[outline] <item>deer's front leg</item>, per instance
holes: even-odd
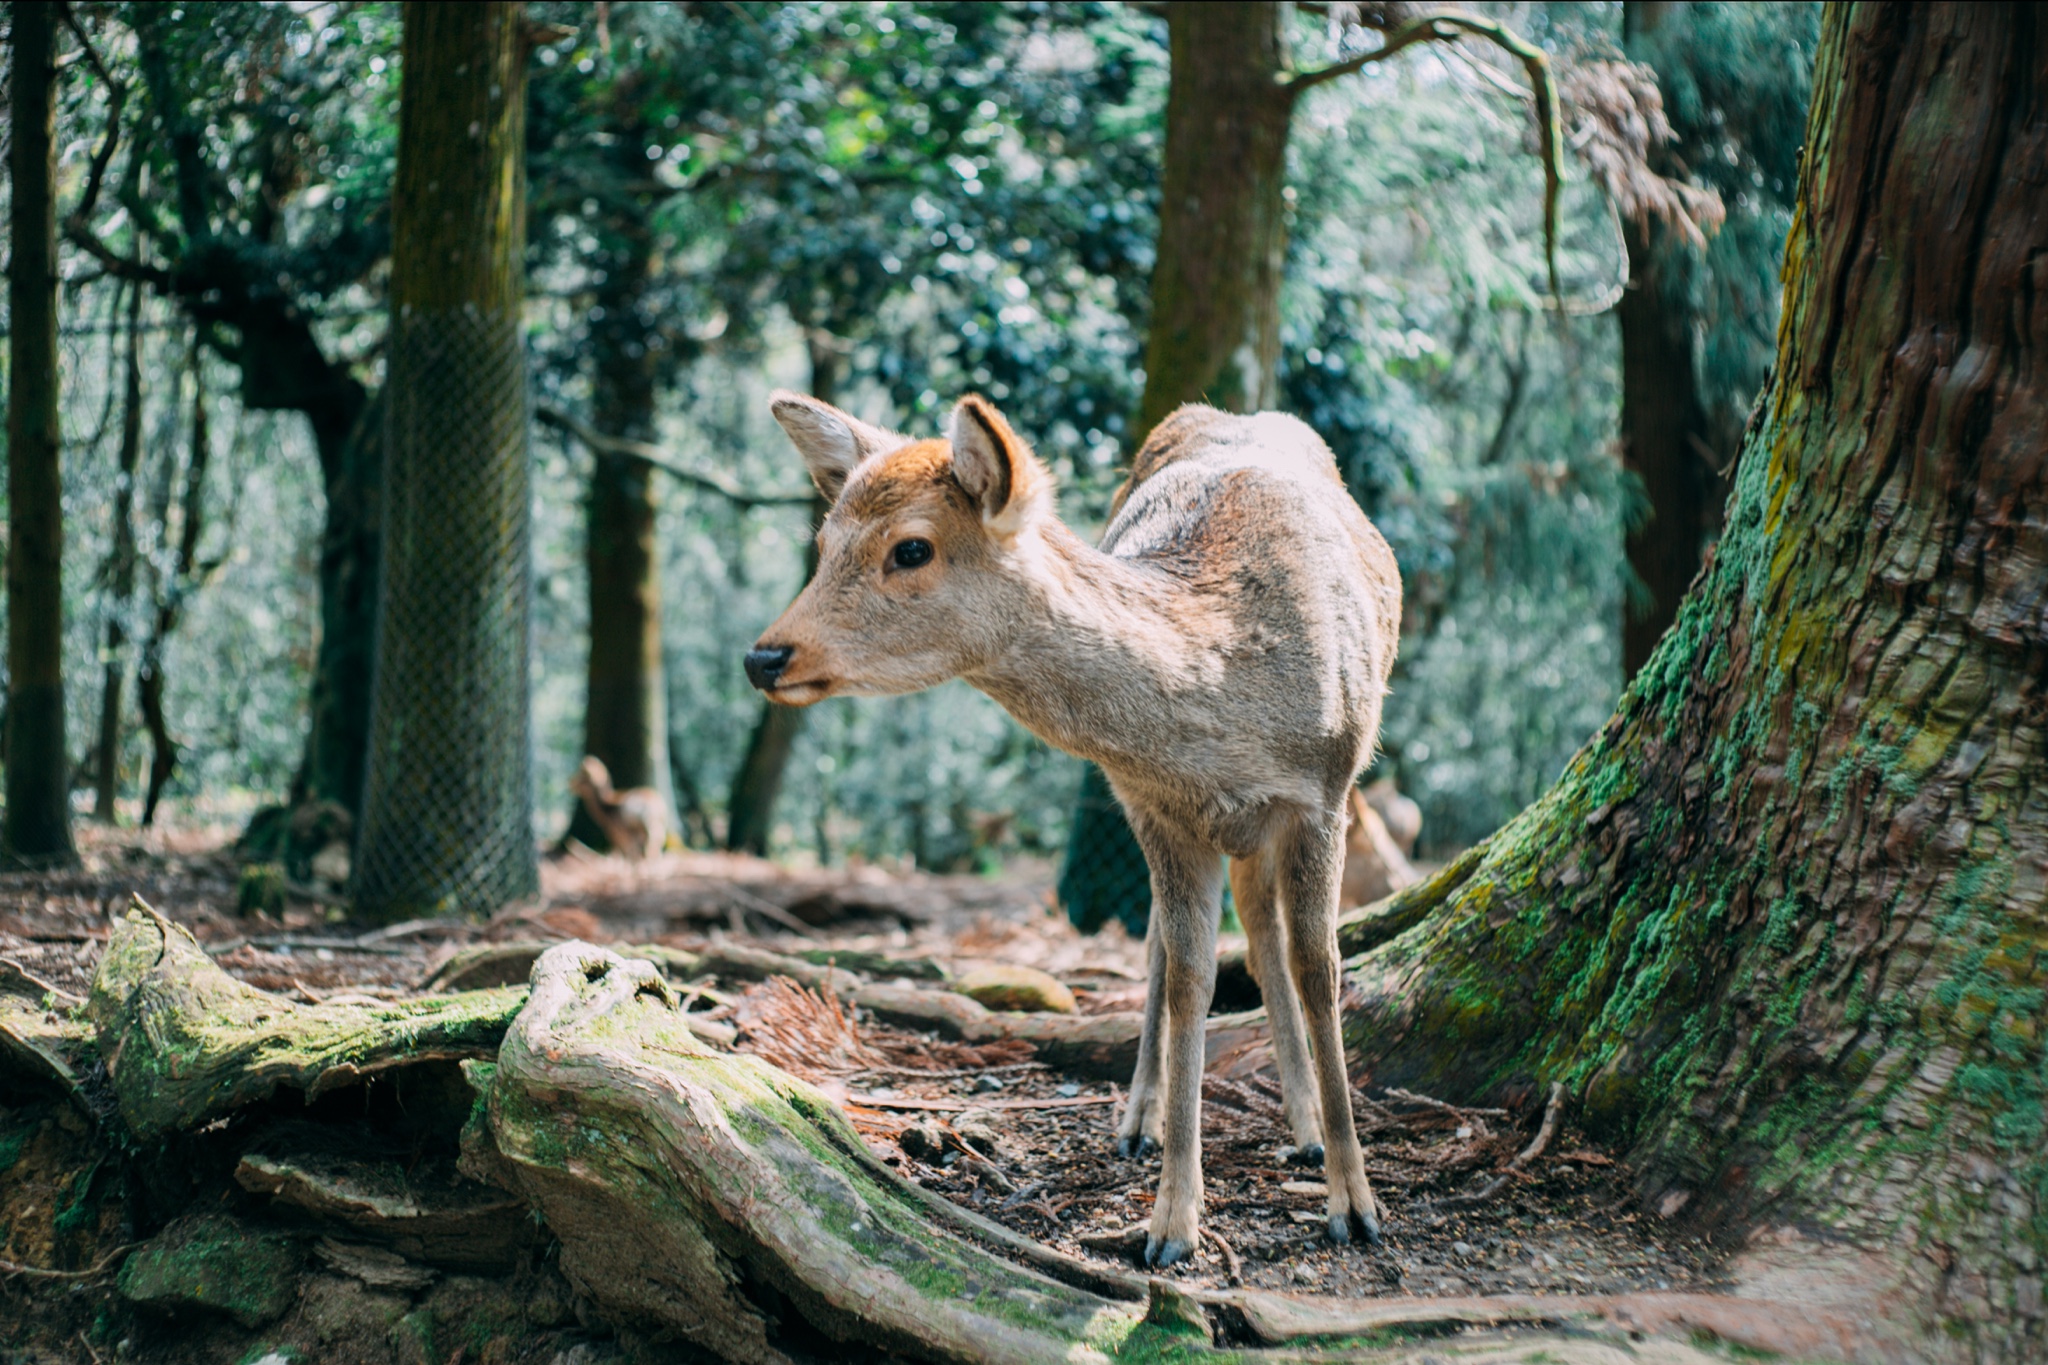
[[[1207,1017],[1215,982],[1215,944],[1221,897],[1220,857],[1149,821],[1132,821],[1150,864],[1154,893],[1153,919],[1148,934],[1163,969],[1154,973],[1156,994],[1163,996],[1157,1050],[1162,1082],[1163,1146],[1162,1173],[1146,1246],[1146,1263],[1163,1268],[1187,1257],[1196,1249],[1203,1192],[1200,1145],[1200,1111]]]
[[[1165,963],[1160,926],[1162,917],[1156,898],[1147,925],[1148,984],[1144,1003],[1137,1061],[1124,1114],[1118,1128],[1117,1153],[1128,1160],[1145,1157],[1162,1145],[1161,1109],[1160,1044],[1166,994]]]

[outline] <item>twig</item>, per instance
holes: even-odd
[[[1542,1154],[1555,1134],[1563,1104],[1565,1088],[1562,1082],[1553,1082],[1541,1125],[1533,1141],[1510,1161],[1503,1171],[1479,1190],[1468,1194],[1450,1196],[1434,1201],[1437,1208],[1470,1206],[1490,1199],[1527,1165]]]
[[[1505,1118],[1511,1117],[1507,1110],[1496,1108],[1478,1108],[1457,1106],[1437,1099],[1398,1088],[1388,1087],[1383,1093],[1389,1097],[1404,1102],[1436,1110],[1459,1117],[1474,1115]]]
[[[118,1246],[87,1270],[65,1271],[25,1265],[6,1260],[0,1260],[0,1274],[60,1280],[86,1280],[102,1274],[142,1243],[137,1242]]]
[[[744,489],[718,473],[691,468],[676,462],[658,447],[648,443],[604,435],[559,409],[542,406],[535,409],[536,419],[574,437],[595,452],[636,460],[652,466],[689,485],[713,492],[742,507],[810,505],[814,496],[811,492],[757,492]]]
[[[1205,1226],[1201,1231],[1202,1236],[1213,1244],[1224,1259],[1228,1284],[1234,1288],[1243,1285],[1242,1263],[1238,1255],[1224,1238]]]
[[[736,899],[745,910],[755,913],[786,929],[808,938],[817,938],[817,930],[780,906],[746,891],[735,884],[728,884],[726,893]]]
[[[895,1075],[934,1079],[950,1079],[1001,1073],[1010,1073],[1050,1069],[1047,1064],[1036,1061],[988,1066],[941,1070],[931,1070],[902,1066],[883,1066],[867,1068],[851,1074],[856,1076],[877,1075]]]

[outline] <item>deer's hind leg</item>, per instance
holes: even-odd
[[[1324,1154],[1321,1100],[1312,1068],[1303,1019],[1288,957],[1288,933],[1277,904],[1275,857],[1270,851],[1231,860],[1230,882],[1238,914],[1247,935],[1247,962],[1263,996],[1281,1082],[1283,1102],[1298,1160],[1308,1164],[1321,1164]]]
[[[1155,896],[1147,926],[1148,981],[1143,1010],[1137,1060],[1125,1109],[1117,1131],[1116,1153],[1127,1159],[1141,1159],[1162,1146],[1161,1109],[1162,1092],[1160,1054],[1166,997],[1165,966],[1161,908]]]
[[[1305,816],[1283,842],[1280,888],[1285,910],[1289,957],[1306,1022],[1323,1122],[1326,1181],[1329,1189],[1328,1230],[1332,1242],[1349,1242],[1354,1228],[1376,1246],[1380,1241],[1378,1208],[1366,1177],[1351,1104],[1351,1089],[1338,1019],[1339,978],[1336,921],[1344,854],[1344,816],[1341,808],[1330,816]]]
[[[1151,869],[1154,897],[1150,935],[1155,956],[1154,992],[1162,997],[1154,1045],[1162,1081],[1163,1150],[1161,1175],[1144,1256],[1148,1264],[1164,1268],[1192,1254],[1197,1244],[1203,1189],[1200,1143],[1200,1105],[1206,1043],[1206,1023],[1216,975],[1215,946],[1221,899],[1220,855],[1151,819],[1133,819],[1133,826]]]

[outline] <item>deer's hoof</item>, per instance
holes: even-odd
[[[1331,1215],[1327,1229],[1329,1240],[1335,1245],[1347,1245],[1351,1242],[1354,1225],[1365,1244],[1377,1248],[1384,1244],[1377,1219],[1371,1212],[1354,1210],[1348,1213]]]
[[[1191,1241],[1171,1237],[1163,1241],[1148,1235],[1145,1256],[1146,1265],[1162,1270],[1186,1258],[1192,1253],[1193,1245]]]
[[[1119,1156],[1125,1159],[1143,1160],[1159,1150],[1159,1145],[1152,1137],[1142,1135],[1120,1137],[1116,1149]]]
[[[1300,1147],[1282,1149],[1281,1157],[1283,1164],[1305,1167],[1322,1167],[1325,1163],[1325,1149],[1322,1143],[1311,1143]]]

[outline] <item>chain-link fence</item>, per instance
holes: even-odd
[[[1151,897],[1148,865],[1122,810],[1101,769],[1091,762],[1085,768],[1057,890],[1058,897],[1071,922],[1084,932],[1095,933],[1111,919],[1120,920],[1133,936],[1143,937],[1148,922]]]
[[[528,672],[530,609],[529,477],[525,362],[517,316],[488,315],[473,309],[408,310],[395,320],[389,370],[383,543],[369,765],[353,893],[358,907],[379,918],[494,910],[539,889],[531,817]]]

